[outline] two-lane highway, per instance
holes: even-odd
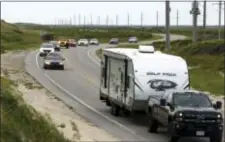
[[[105,48],[108,44],[104,44],[97,47],[93,46],[86,47],[82,47],[66,49],[61,51],[63,55],[66,59],[65,64],[65,71],[57,70],[44,70],[42,67],[43,59],[39,57],[37,51],[31,52],[27,57],[25,62],[28,73],[35,77],[38,81],[55,94],[59,97],[67,104],[75,108],[76,112],[83,116],[92,123],[103,129],[124,141],[163,141],[168,141],[168,137],[164,134],[161,133],[157,134],[151,134],[147,132],[147,124],[143,123],[144,117],[140,118],[136,117],[134,118],[116,117],[111,115],[108,107],[103,103],[99,99],[100,72],[99,64],[99,60],[95,54],[95,50],[99,48]],[[171,39],[178,39],[180,36],[175,36]],[[182,139],[183,142],[190,141],[189,139]],[[200,139],[192,139],[191,141],[196,142]],[[199,141],[205,141],[205,139],[203,139]]]

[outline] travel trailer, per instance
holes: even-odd
[[[106,103],[107,106],[111,106],[111,113],[114,115],[118,115],[120,109],[130,112],[140,111],[144,111],[148,108],[148,104],[149,96],[153,96],[162,95],[165,91],[169,90],[182,89],[189,89],[189,80],[188,67],[186,61],[180,57],[168,54],[162,53],[159,51],[155,51],[154,47],[150,46],[140,45],[138,49],[122,48],[113,48],[103,49],[103,57],[101,63],[101,72],[100,95],[100,100]]]

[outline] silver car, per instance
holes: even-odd
[[[55,68],[59,69],[64,70],[64,62],[65,58],[63,58],[59,53],[53,52],[55,53],[50,53],[45,56],[43,62],[43,68],[46,69]]]
[[[90,45],[99,45],[99,43],[98,39],[94,38],[90,39],[90,43],[89,41]]]
[[[137,43],[138,41],[137,37],[130,37],[128,40],[129,43]]]

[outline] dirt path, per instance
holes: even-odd
[[[33,106],[35,109],[43,114],[45,114],[46,118],[51,119],[56,124],[58,129],[63,132],[65,136],[73,141],[120,141],[118,139],[105,132],[105,131],[94,126],[82,118],[64,104],[58,100],[54,95],[49,92],[44,88],[35,80],[26,73],[24,69],[24,59],[28,52],[12,52],[5,54],[1,55],[1,75],[11,79],[15,81],[18,85],[18,89],[23,95],[24,100],[29,104]]]

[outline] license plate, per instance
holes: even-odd
[[[199,136],[204,136],[205,134],[205,132],[203,131],[196,131],[196,135]]]

